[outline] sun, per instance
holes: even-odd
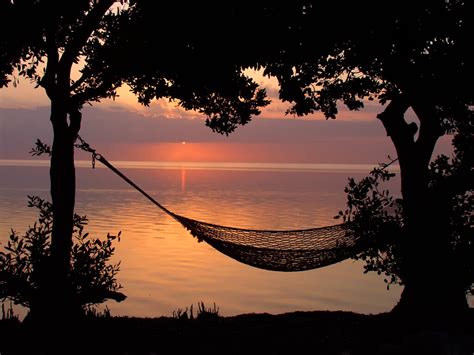
[[[182,145],[186,145],[188,143],[186,141],[182,141],[181,143]]]

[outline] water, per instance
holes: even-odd
[[[374,274],[363,274],[363,264],[350,260],[316,270],[292,273],[265,271],[242,264],[220,253],[204,243],[199,243],[181,226],[107,169],[90,169],[89,163],[78,163],[76,211],[80,214],[86,214],[89,218],[87,229],[94,236],[105,237],[108,231],[113,234],[122,231],[121,241],[117,244],[114,262],[122,262],[118,278],[128,298],[123,303],[107,302],[112,314],[144,317],[171,316],[173,311],[202,301],[207,305],[216,304],[224,316],[255,312],[276,314],[293,311],[328,310],[341,310],[368,313],[388,312],[397,302],[401,289],[395,286],[387,291],[382,277]],[[172,163],[160,164],[123,162],[118,164],[127,175],[161,203],[176,213],[192,218],[216,224],[255,229],[297,229],[336,224],[333,216],[345,206],[345,195],[343,191],[348,176],[361,177],[370,170],[369,166],[301,164],[208,164]],[[2,161],[0,165],[1,180],[0,191],[0,241],[5,241],[11,227],[22,233],[36,218],[36,210],[26,207],[27,195],[38,195],[49,200],[47,163],[36,163],[34,168],[27,162]],[[396,189],[396,181],[390,188]]]

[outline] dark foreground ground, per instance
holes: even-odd
[[[0,321],[0,354],[128,354],[318,354],[439,354],[474,355],[474,312],[472,308],[469,317],[463,321],[441,325],[429,322],[421,326],[412,321],[395,319],[388,314],[364,315],[347,312],[296,312],[277,315],[263,314],[248,314],[231,317],[221,317],[210,315],[196,319],[180,319],[168,317],[148,318],[109,317],[89,319],[74,329],[62,329],[57,333],[51,332],[47,324],[39,331],[30,331],[18,322],[7,320]],[[54,351],[51,344],[56,344]]]

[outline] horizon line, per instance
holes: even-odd
[[[374,168],[380,165],[377,163],[362,163],[358,164],[354,163],[283,163],[257,162],[210,162],[202,161],[198,162],[182,161],[158,161],[112,160],[111,163],[118,168],[131,169],[144,169],[209,170],[246,171],[267,171],[310,172],[342,172],[340,173],[349,172],[368,173]],[[50,163],[50,159],[40,159],[36,160],[30,159],[0,159],[0,166],[33,167],[49,167]],[[75,160],[76,168],[92,168],[91,160]],[[388,169],[393,172],[400,172],[399,165],[392,164]],[[96,164],[96,168],[107,168],[101,164]]]

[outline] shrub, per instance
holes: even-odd
[[[24,235],[20,235],[12,229],[4,251],[0,251],[0,301],[11,301],[15,304],[30,308],[44,283],[51,250],[52,218],[51,203],[36,196],[29,196],[28,206],[39,208],[39,216],[38,221],[28,228]],[[86,217],[74,214],[74,222],[73,235],[74,243],[71,255],[71,265],[68,277],[79,303],[85,310],[108,299],[113,299],[119,302],[127,297],[118,291],[122,286],[115,280],[121,263],[110,264],[110,259],[114,252],[113,242],[120,239],[120,232],[116,236],[108,234],[105,240],[90,237],[84,230],[88,221]]]
[[[387,190],[381,190],[379,186],[381,182],[388,181],[394,174],[387,172],[383,166],[372,171],[370,175],[357,182],[351,177],[345,190],[347,197],[347,210],[339,212],[337,217],[343,217],[344,222],[348,222],[349,230],[364,243],[364,251],[354,258],[365,261],[365,272],[373,271],[386,275],[385,281],[388,289],[390,284],[403,284],[404,279],[403,264],[403,254],[400,241],[404,232],[403,201],[394,199]],[[428,185],[429,191],[437,205],[435,208],[443,208],[447,234],[440,236],[446,240],[448,246],[444,260],[439,261],[453,267],[457,274],[452,276],[460,279],[464,288],[467,293],[474,294],[474,182],[473,153],[472,144],[465,148],[455,145],[455,153],[452,158],[440,155],[429,165],[429,178]],[[467,141],[472,143],[474,139],[474,126]],[[463,137],[459,134],[454,138],[459,140]]]

